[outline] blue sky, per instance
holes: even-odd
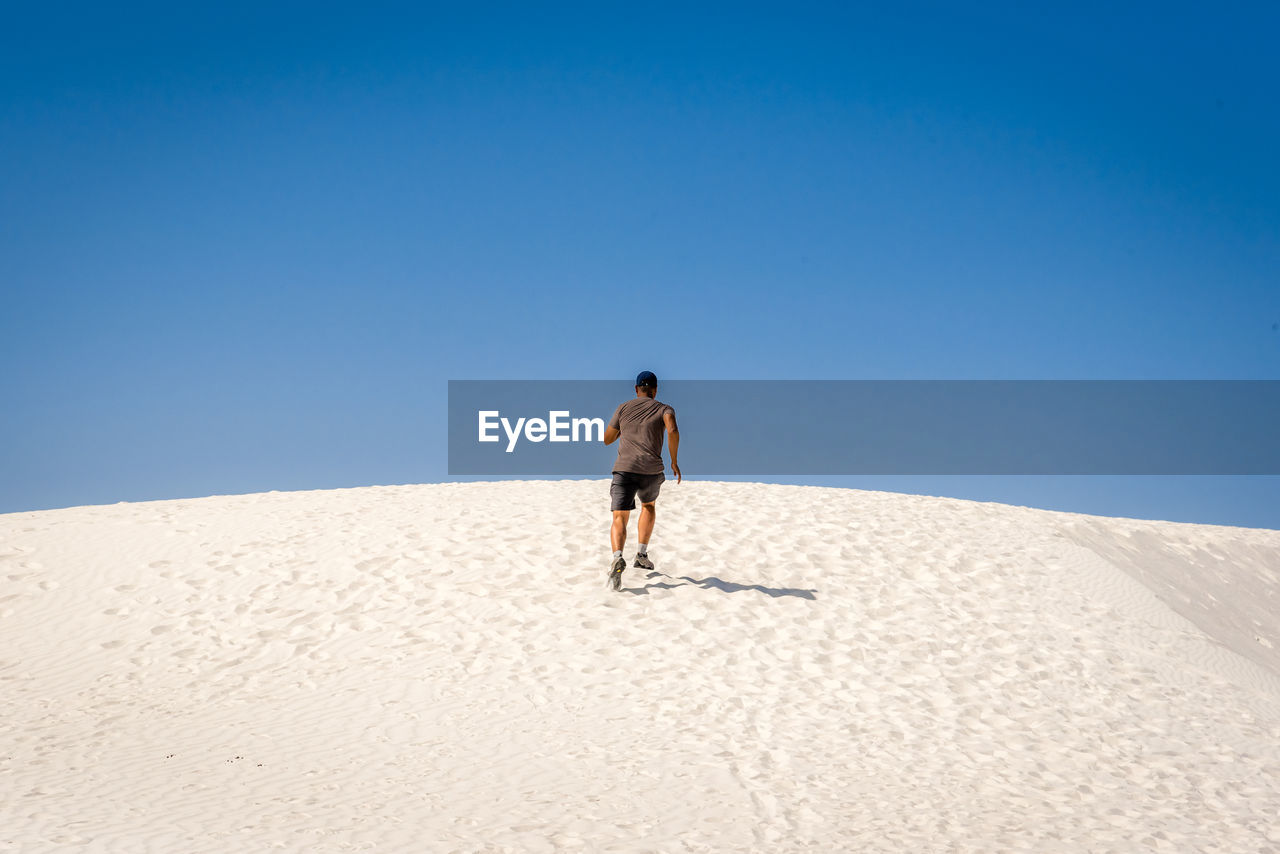
[[[126,500],[445,479],[445,382],[451,378],[623,378],[647,367],[668,378],[1280,379],[1280,127],[1275,6],[985,4],[980,11],[915,3],[876,7],[805,5],[346,6],[317,4],[68,6],[11,10],[0,38],[0,364],[0,512]],[[1280,527],[1280,478],[839,479],[828,482],[975,497],[1089,512]]]

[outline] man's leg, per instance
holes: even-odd
[[[656,501],[644,502],[642,501],[638,527],[639,549],[633,565],[637,567],[652,570],[654,565],[647,555],[647,546],[654,527],[656,516]]]
[[[627,526],[630,511],[634,509],[636,486],[634,476],[629,473],[615,471],[610,488],[611,508],[613,515],[610,538],[613,553],[608,580],[609,586],[615,591],[621,589],[621,578],[626,566],[622,553],[626,540]]]
[[[656,517],[656,502],[647,502],[642,503],[638,526],[638,535],[640,544],[647,547],[653,531]]]
[[[621,589],[621,578],[626,566],[622,552],[626,537],[626,528],[629,515],[629,511],[623,510],[614,510],[611,528],[611,543],[614,553],[608,577],[608,583],[611,588],[616,591]]]
[[[629,511],[623,511],[614,510],[611,531],[611,544],[613,552],[619,552],[623,550],[625,544],[629,515]],[[644,514],[642,510],[640,524],[643,531],[644,521]],[[652,523],[650,523],[650,531],[652,528]]]
[[[639,524],[639,551],[633,566],[650,570],[655,568],[647,554],[647,547],[656,521],[656,501],[659,496],[661,486],[665,478],[662,472],[645,475],[637,491],[637,496],[642,506]]]

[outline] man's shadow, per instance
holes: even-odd
[[[785,588],[772,588],[759,585],[744,585],[723,580],[713,576],[697,579],[687,576],[673,577],[657,571],[651,571],[645,577],[651,581],[640,588],[622,588],[633,595],[648,595],[651,588],[670,589],[691,585],[706,589],[713,589],[728,593],[751,591],[761,593],[773,598],[792,597],[815,600],[817,589]],[[667,579],[658,582],[652,579]]]

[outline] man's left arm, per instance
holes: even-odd
[[[620,422],[619,413],[621,408],[620,406],[615,411],[611,419],[604,432],[603,438],[603,442],[606,446],[611,444],[619,438],[620,434]]]

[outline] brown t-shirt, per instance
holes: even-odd
[[[644,474],[664,473],[664,464],[661,456],[664,432],[664,414],[669,411],[674,419],[675,411],[671,406],[648,397],[638,397],[627,401],[618,406],[608,426],[620,430],[618,455],[613,470]]]

